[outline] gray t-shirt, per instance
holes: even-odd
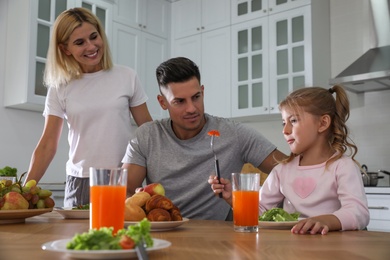
[[[214,137],[214,149],[218,157],[221,177],[231,179],[231,173],[240,171],[244,163],[251,163],[257,167],[276,147],[255,130],[242,124],[226,119],[204,114],[207,120],[205,126],[199,134],[188,140],[181,140],[176,137],[171,126],[171,118],[145,123],[137,129],[136,136],[130,143],[122,162],[136,164],[147,168],[146,183],[161,183],[164,187],[167,195],[180,210],[183,216],[192,219],[204,219],[225,220],[229,213],[230,207],[224,200],[214,195],[207,181],[209,176],[215,172],[214,156],[210,146],[211,136],[207,135],[210,130],[220,131],[220,137]]]

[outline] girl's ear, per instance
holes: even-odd
[[[165,96],[159,95],[158,94],[157,99],[160,105],[163,110],[167,110],[166,99],[163,97]]]
[[[321,133],[327,130],[329,127],[331,123],[331,117],[328,115],[324,115],[320,117],[318,132]]]

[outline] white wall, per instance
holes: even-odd
[[[0,41],[0,128],[0,168],[7,166],[18,168],[18,173],[20,174],[28,170],[31,155],[40,137],[44,123],[44,118],[41,113],[7,108],[3,107],[5,68],[5,53],[6,49],[5,42],[2,37]],[[65,165],[67,158],[68,149],[67,140],[67,130],[65,125],[56,156],[41,182],[52,183],[65,182]],[[7,5],[8,0],[0,0],[0,35],[6,35]]]

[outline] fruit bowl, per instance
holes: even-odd
[[[0,224],[24,223],[26,218],[27,218],[43,214],[49,212],[50,212],[54,209],[52,208],[45,208],[41,209],[36,209],[16,210],[0,210]]]

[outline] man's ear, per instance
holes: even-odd
[[[319,126],[318,132],[321,133],[327,130],[329,127],[331,123],[331,117],[328,115],[324,115],[320,117]]]
[[[163,110],[167,110],[167,107],[165,98],[161,95],[157,95],[157,99],[160,105]]]

